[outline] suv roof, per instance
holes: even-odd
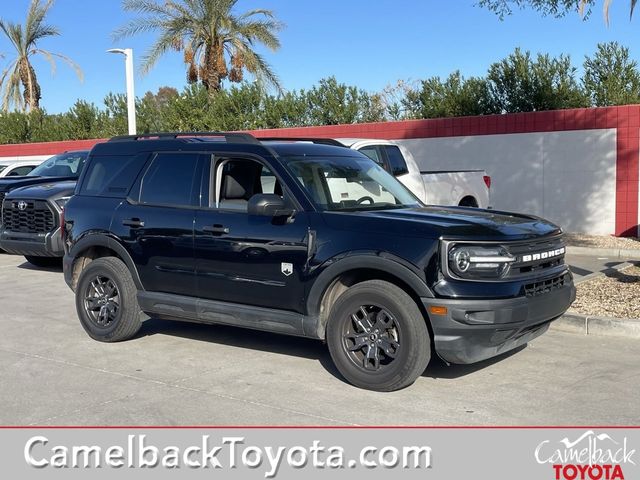
[[[97,144],[93,150],[93,155],[112,155],[117,154],[130,155],[153,150],[168,150],[175,149],[185,151],[207,150],[211,147],[228,152],[264,153],[265,151],[283,156],[316,155],[343,156],[353,156],[358,154],[345,148],[334,141],[330,142],[314,143],[308,141],[268,140],[262,141],[247,133],[209,132],[178,132],[176,133],[153,133],[141,135],[123,136],[114,137],[106,142]]]

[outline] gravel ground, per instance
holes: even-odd
[[[575,313],[592,316],[623,318],[640,318],[640,262],[634,266],[611,273],[604,277],[599,277],[582,283],[577,286],[577,298],[570,310]]]
[[[627,249],[636,249],[640,250],[640,239],[635,237],[630,237],[626,238],[610,236],[601,236],[581,234],[575,234],[571,233],[564,236],[567,245],[572,246],[602,248]]]

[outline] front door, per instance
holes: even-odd
[[[288,220],[247,214],[247,204],[252,195],[260,193],[273,193],[284,195],[280,183],[267,167],[255,160],[236,158],[219,158],[211,161],[211,192],[209,208],[203,208],[197,211],[195,221],[195,251],[198,297],[206,299],[302,312],[304,301],[304,276],[308,255],[307,249],[308,219],[306,212],[298,212]]]

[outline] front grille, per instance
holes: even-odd
[[[525,242],[504,245],[510,254],[517,259],[511,265],[507,278],[513,279],[524,278],[530,278],[543,275],[553,269],[564,265],[565,251],[565,246],[561,236],[558,236],[551,239],[541,241]]]
[[[13,199],[3,201],[2,223],[6,231],[21,233],[46,233],[51,231],[56,227],[55,217],[47,202],[39,200],[20,200]],[[24,207],[21,210],[20,206]]]
[[[568,283],[569,278],[569,274],[564,274],[558,277],[549,279],[542,281],[532,283],[524,285],[524,290],[525,296],[530,297],[534,297],[545,294],[563,287]]]

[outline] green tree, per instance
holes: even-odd
[[[136,101],[136,108],[138,123],[138,130],[145,133],[166,131],[170,128],[167,123],[167,113],[170,108],[171,104],[179,99],[179,94],[178,90],[172,87],[160,87],[155,94],[149,91],[140,99]],[[126,126],[126,98],[123,97],[124,105],[123,117],[122,118],[124,126]]]
[[[466,79],[457,70],[443,81],[440,77],[432,77],[421,82],[421,89],[407,91],[406,96],[402,102],[409,117],[416,118],[432,118],[479,115],[494,113],[498,113],[491,97],[487,81],[481,78],[473,77]]]
[[[591,100],[592,104],[596,106],[607,106],[640,103],[640,75],[637,62],[629,58],[629,49],[620,45],[616,41],[603,44],[598,44],[596,53],[592,57],[586,56],[584,64],[584,71],[583,82],[585,90]]]
[[[371,98],[366,91],[339,82],[333,77],[321,79],[318,84],[306,92],[306,101],[309,112],[309,121],[311,125],[326,125],[349,124],[372,120]],[[305,96],[302,91],[300,96]]]
[[[555,59],[546,54],[538,54],[536,60],[532,59],[530,52],[524,52],[518,48],[505,59],[490,66],[487,77],[489,90],[495,107],[499,112],[509,113],[583,107],[589,104],[587,97],[576,79],[576,68],[572,66],[570,57],[563,55]]]
[[[159,36],[144,58],[143,72],[148,72],[161,56],[171,50],[182,51],[187,69],[187,79],[190,84],[201,82],[212,97],[221,89],[223,80],[228,78],[231,82],[242,82],[245,69],[263,83],[280,88],[279,80],[267,62],[254,48],[260,43],[273,51],[279,50],[280,44],[277,34],[283,26],[275,17],[271,10],[255,9],[237,15],[233,10],[238,0],[178,0],[157,2],[153,0],[123,0],[123,8],[141,15],[114,32],[114,38],[118,39],[152,31],[158,32]]]
[[[261,113],[263,117],[265,128],[281,128],[312,125],[309,116],[309,111],[307,105],[305,92],[291,91],[293,92],[287,92],[277,97],[272,95],[267,96],[264,100],[264,104]]]
[[[55,72],[55,58],[61,59],[75,69],[78,76],[82,81],[82,73],[78,66],[70,59],[63,55],[39,48],[39,42],[48,37],[60,35],[59,29],[46,23],[46,16],[53,4],[53,0],[32,0],[27,15],[24,25],[0,19],[0,28],[15,50],[15,57],[0,78],[0,86],[5,89],[2,98],[2,110],[8,110],[12,105],[21,110],[38,110],[41,97],[41,88],[35,70],[32,65],[31,60],[34,55],[42,55],[51,65]],[[22,86],[23,92],[19,92]]]

